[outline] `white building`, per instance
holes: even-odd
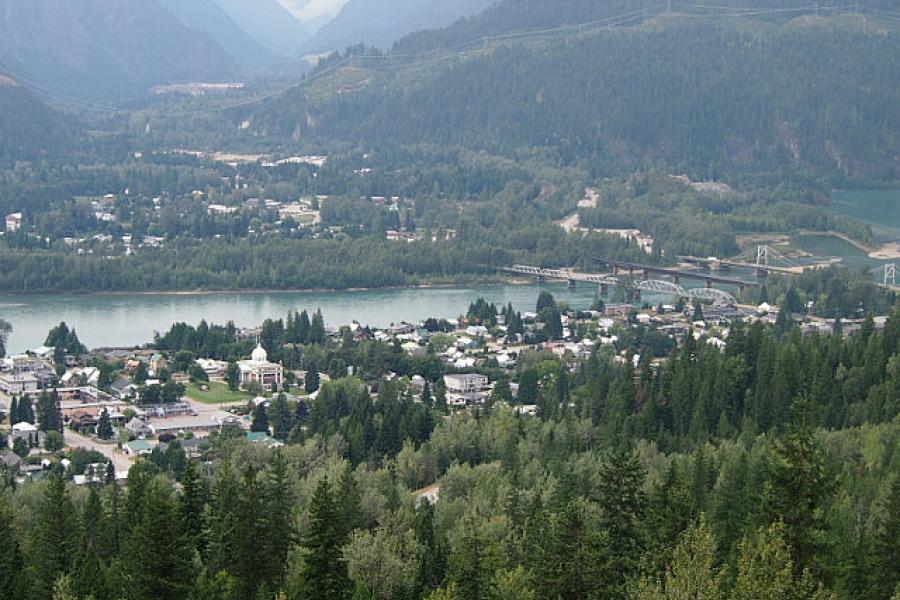
[[[258,344],[251,355],[251,360],[238,361],[238,365],[240,372],[240,382],[242,386],[252,383],[257,383],[265,387],[275,384],[280,389],[283,384],[283,369],[282,365],[267,361],[267,353],[263,347]]]
[[[19,373],[15,374],[5,374],[0,377],[0,390],[9,395],[32,395],[38,393],[38,379],[33,375],[29,373]]]
[[[463,406],[473,403],[483,403],[489,394],[487,376],[476,374],[453,374],[444,376],[444,382],[447,392],[447,399],[449,405],[456,406]]]
[[[12,213],[6,216],[5,223],[5,230],[8,232],[15,232],[19,230],[21,226],[23,216],[21,212],[17,213]]]

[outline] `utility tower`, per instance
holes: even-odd
[[[896,263],[889,263],[884,265],[884,285],[896,286]]]
[[[769,245],[759,245],[757,249],[756,268],[758,276],[763,277],[767,276],[769,271]]]

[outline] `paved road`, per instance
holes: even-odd
[[[66,429],[64,433],[65,442],[70,447],[77,447],[89,450],[95,450],[101,453],[112,461],[118,474],[127,474],[133,462],[124,453],[117,451],[115,444],[100,444],[89,438],[81,435],[73,431]]]

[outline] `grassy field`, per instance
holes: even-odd
[[[209,388],[203,391],[197,384],[192,383],[188,384],[186,391],[186,396],[198,402],[209,404],[216,404],[236,402],[245,402],[251,399],[250,395],[241,391],[231,392],[224,382],[213,381],[203,385]]]

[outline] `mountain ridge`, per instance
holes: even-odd
[[[210,36],[190,29],[157,3],[140,0],[79,0],[75,2],[60,0],[0,0],[0,59],[6,68],[20,77],[60,93],[89,99],[131,97],[143,92],[155,84],[179,81],[231,77],[237,68],[235,62]]]
[[[418,0],[414,4],[404,0],[349,0],[332,20],[322,26],[302,48],[308,53],[318,53],[330,51],[340,51],[347,47],[358,44],[382,48],[388,48],[397,40],[415,31],[448,25],[462,17],[479,12],[491,4],[494,0]]]

